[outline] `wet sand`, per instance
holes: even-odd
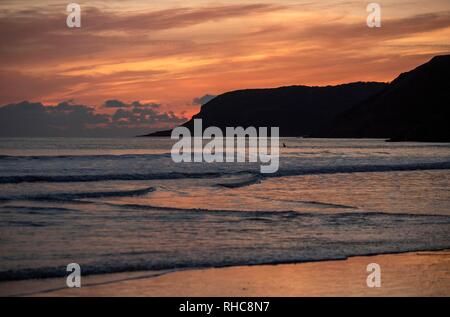
[[[295,264],[245,266],[177,271],[142,272],[124,273],[82,277],[82,287],[78,289],[65,288],[65,278],[8,282],[0,282],[0,295],[63,296],[450,296],[450,250],[432,252],[414,252],[398,254],[352,257],[346,260],[314,262]],[[366,281],[368,274],[365,269],[369,263],[378,263],[381,267],[381,288],[368,288]]]

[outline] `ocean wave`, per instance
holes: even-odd
[[[275,173],[271,174],[261,174],[253,170],[243,170],[224,172],[191,172],[193,173],[177,172],[154,173],[142,174],[137,173],[129,174],[110,174],[76,175],[24,175],[0,176],[0,184],[34,183],[41,182],[59,183],[80,182],[91,182],[117,180],[139,181],[164,179],[217,178],[228,176],[247,174],[255,176],[255,178],[251,180],[238,181],[234,183],[224,183],[218,184],[227,187],[241,187],[253,184],[265,178],[325,174],[350,173],[379,172],[413,171],[428,170],[443,170],[450,169],[450,160],[443,162],[437,162],[406,164],[392,164],[384,165],[378,164],[372,165],[368,164],[362,165],[318,166],[307,167],[291,169],[282,169]]]
[[[23,160],[38,161],[66,160],[99,160],[97,159],[112,160],[137,159],[161,158],[168,157],[170,158],[171,154],[169,153],[162,153],[158,154],[109,154],[87,155],[31,155],[27,156],[21,155],[17,156],[13,155],[0,155],[0,161],[4,160],[5,161]]]
[[[259,183],[261,182],[262,178],[260,175],[255,175],[251,177],[246,179],[230,182],[218,183],[217,186],[219,186],[227,188],[238,188],[248,186]]]
[[[172,212],[180,212],[185,213],[189,212],[196,213],[202,213],[217,214],[243,217],[247,219],[246,217],[265,216],[273,216],[287,218],[291,218],[304,217],[313,218],[318,216],[322,216],[332,218],[349,218],[382,217],[386,216],[399,218],[401,220],[407,217],[412,218],[424,219],[428,217],[428,219],[434,219],[440,221],[444,221],[450,225],[450,216],[441,214],[426,213],[428,214],[390,212],[368,211],[358,211],[356,207],[323,203],[318,201],[307,201],[307,203],[312,204],[331,206],[338,206],[338,208],[347,209],[354,209],[354,211],[348,212],[332,212],[334,213],[315,211],[311,212],[307,211],[285,210],[255,210],[223,209],[199,208],[189,208],[165,206],[134,204],[121,204],[105,202],[106,205],[123,209],[142,210],[152,210]],[[173,215],[167,215],[171,217]]]
[[[388,172],[409,171],[432,170],[441,170],[450,169],[450,161],[443,162],[432,162],[424,163],[402,164],[396,164],[388,165],[376,164],[354,165],[332,166],[310,167],[303,169],[299,169],[281,170],[273,174],[264,174],[264,176],[269,177],[301,176],[302,175],[328,174],[347,173],[377,172]]]
[[[33,206],[26,206],[6,205],[2,205],[0,208],[0,213],[5,214],[11,213],[11,214],[19,212],[20,214],[41,215],[53,215],[65,213],[76,212],[81,212],[75,209],[69,208],[50,206],[43,207]]]
[[[110,197],[124,197],[141,196],[156,190],[154,187],[147,187],[145,188],[132,190],[112,191],[85,192],[63,193],[44,194],[36,195],[23,195],[4,197],[0,197],[0,200],[6,201],[13,200],[32,200],[55,201],[69,201],[79,199],[99,198]]]
[[[165,227],[170,234],[177,228],[190,228],[192,239],[199,239],[199,244],[192,248],[186,246],[183,241],[174,240],[171,235],[169,240],[156,240],[162,244],[145,243],[139,248],[131,249],[126,245],[120,248],[112,248],[108,238],[102,248],[84,249],[78,251],[64,248],[52,253],[52,262],[45,261],[42,265],[36,267],[34,262],[16,267],[4,263],[0,273],[0,281],[63,277],[68,275],[64,266],[76,259],[82,268],[83,276],[98,274],[145,271],[175,270],[242,265],[293,263],[344,259],[350,256],[446,249],[450,247],[448,236],[450,216],[438,215],[396,214],[377,212],[306,213],[302,212],[255,211],[167,208],[151,206],[109,204],[119,208],[126,213],[126,207],[141,211],[145,218],[135,218],[152,230]],[[247,233],[242,238],[252,238],[256,242],[242,245],[238,243],[233,247],[224,240],[198,236],[199,232],[186,223],[186,214],[190,212],[189,218],[193,223],[199,223],[206,219],[203,214],[193,217],[194,213],[203,212],[215,215],[207,220],[202,228],[214,229],[218,237],[236,237],[240,234]],[[25,220],[11,224],[17,226],[55,225],[51,217],[30,223]],[[257,240],[265,227],[269,242]],[[247,234],[255,229],[259,231],[255,237]],[[322,235],[311,235],[312,230],[317,230]],[[161,210],[157,213],[145,212],[150,209]],[[345,231],[345,238],[335,234]],[[152,222],[152,215],[156,216],[157,222]],[[180,219],[176,213],[167,211],[179,211]],[[285,236],[282,228],[289,230]],[[219,227],[209,227],[219,223]],[[330,229],[332,233],[323,235]],[[38,258],[42,253],[35,253]],[[167,220],[166,226],[161,224]],[[141,229],[135,233],[141,234]]]
[[[204,173],[162,173],[140,174],[106,174],[84,175],[30,175],[8,176],[0,176],[0,184],[14,184],[27,182],[30,183],[44,182],[57,183],[84,182],[111,181],[109,180],[127,180],[132,181],[166,179],[202,178],[214,178],[222,176],[224,174],[218,172]]]
[[[384,254],[396,254],[409,252],[430,251],[440,251],[448,249],[449,245],[445,243],[439,246],[424,248],[411,247],[399,249],[393,247],[383,251],[378,251],[362,250],[340,255],[326,255],[310,257],[301,257],[282,259],[269,259],[239,260],[229,260],[220,262],[212,261],[183,261],[177,262],[147,263],[140,263],[130,264],[132,263],[112,265],[113,264],[82,265],[83,276],[129,272],[152,271],[179,271],[188,269],[219,268],[235,266],[274,265],[327,261],[336,260],[344,260],[356,256],[370,256]],[[37,279],[67,277],[66,266],[60,266],[58,267],[28,268],[0,271],[0,281],[14,281],[32,279]],[[156,273],[155,277],[160,275]]]
[[[255,196],[256,198],[265,200],[274,201],[304,204],[316,205],[322,207],[349,209],[358,209],[358,207],[354,206],[339,204],[323,202],[319,201],[303,200],[283,199],[279,199],[266,197]]]

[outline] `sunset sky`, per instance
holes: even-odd
[[[400,73],[411,69],[436,55],[450,53],[450,0],[413,1],[409,0],[378,1],[382,9],[382,28],[368,28],[366,24],[368,1],[252,0],[231,1],[181,0],[77,1],[81,6],[81,28],[69,29],[66,25],[66,6],[71,1],[49,0],[36,1],[18,0],[1,0],[0,5],[0,106],[26,100],[52,106],[64,101],[94,108],[96,113],[112,113],[112,107],[104,106],[107,100],[119,101],[129,108],[134,100],[149,108],[158,109],[158,113],[175,117],[173,124],[199,111],[198,98],[206,94],[215,95],[235,89],[269,87],[298,84],[311,85],[324,85],[360,81],[390,81]]]

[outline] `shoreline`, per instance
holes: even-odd
[[[65,286],[65,278],[55,278],[0,282],[0,296],[157,296],[223,296],[227,297],[254,296],[450,296],[450,249],[436,251],[420,251],[374,255],[354,256],[339,260],[329,260],[295,263],[250,265],[215,268],[191,268],[172,270],[129,272],[82,276],[82,288],[70,289]],[[365,269],[369,263],[378,263],[381,267],[382,288],[370,288],[365,284],[368,274]]]

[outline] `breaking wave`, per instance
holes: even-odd
[[[153,187],[149,187],[145,188],[132,190],[112,191],[84,192],[66,193],[38,194],[40,195],[20,195],[16,196],[0,197],[0,200],[6,201],[11,200],[35,200],[58,201],[67,201],[79,199],[99,198],[110,197],[124,197],[139,196],[144,195],[151,192],[156,189]]]
[[[141,181],[146,180],[171,179],[202,178],[217,178],[232,175],[250,174],[255,176],[250,180],[239,181],[235,183],[228,183],[218,184],[227,187],[240,187],[253,184],[267,177],[280,177],[323,174],[350,173],[375,172],[416,171],[423,170],[441,170],[450,169],[450,161],[444,162],[420,163],[409,164],[375,165],[366,164],[364,165],[355,165],[306,167],[282,170],[272,174],[261,174],[253,170],[241,170],[233,172],[203,172],[183,173],[185,172],[147,173],[101,174],[85,175],[26,175],[0,176],[0,184],[14,184],[26,182],[32,183],[43,182],[57,183],[76,182],[91,182],[117,180]]]

